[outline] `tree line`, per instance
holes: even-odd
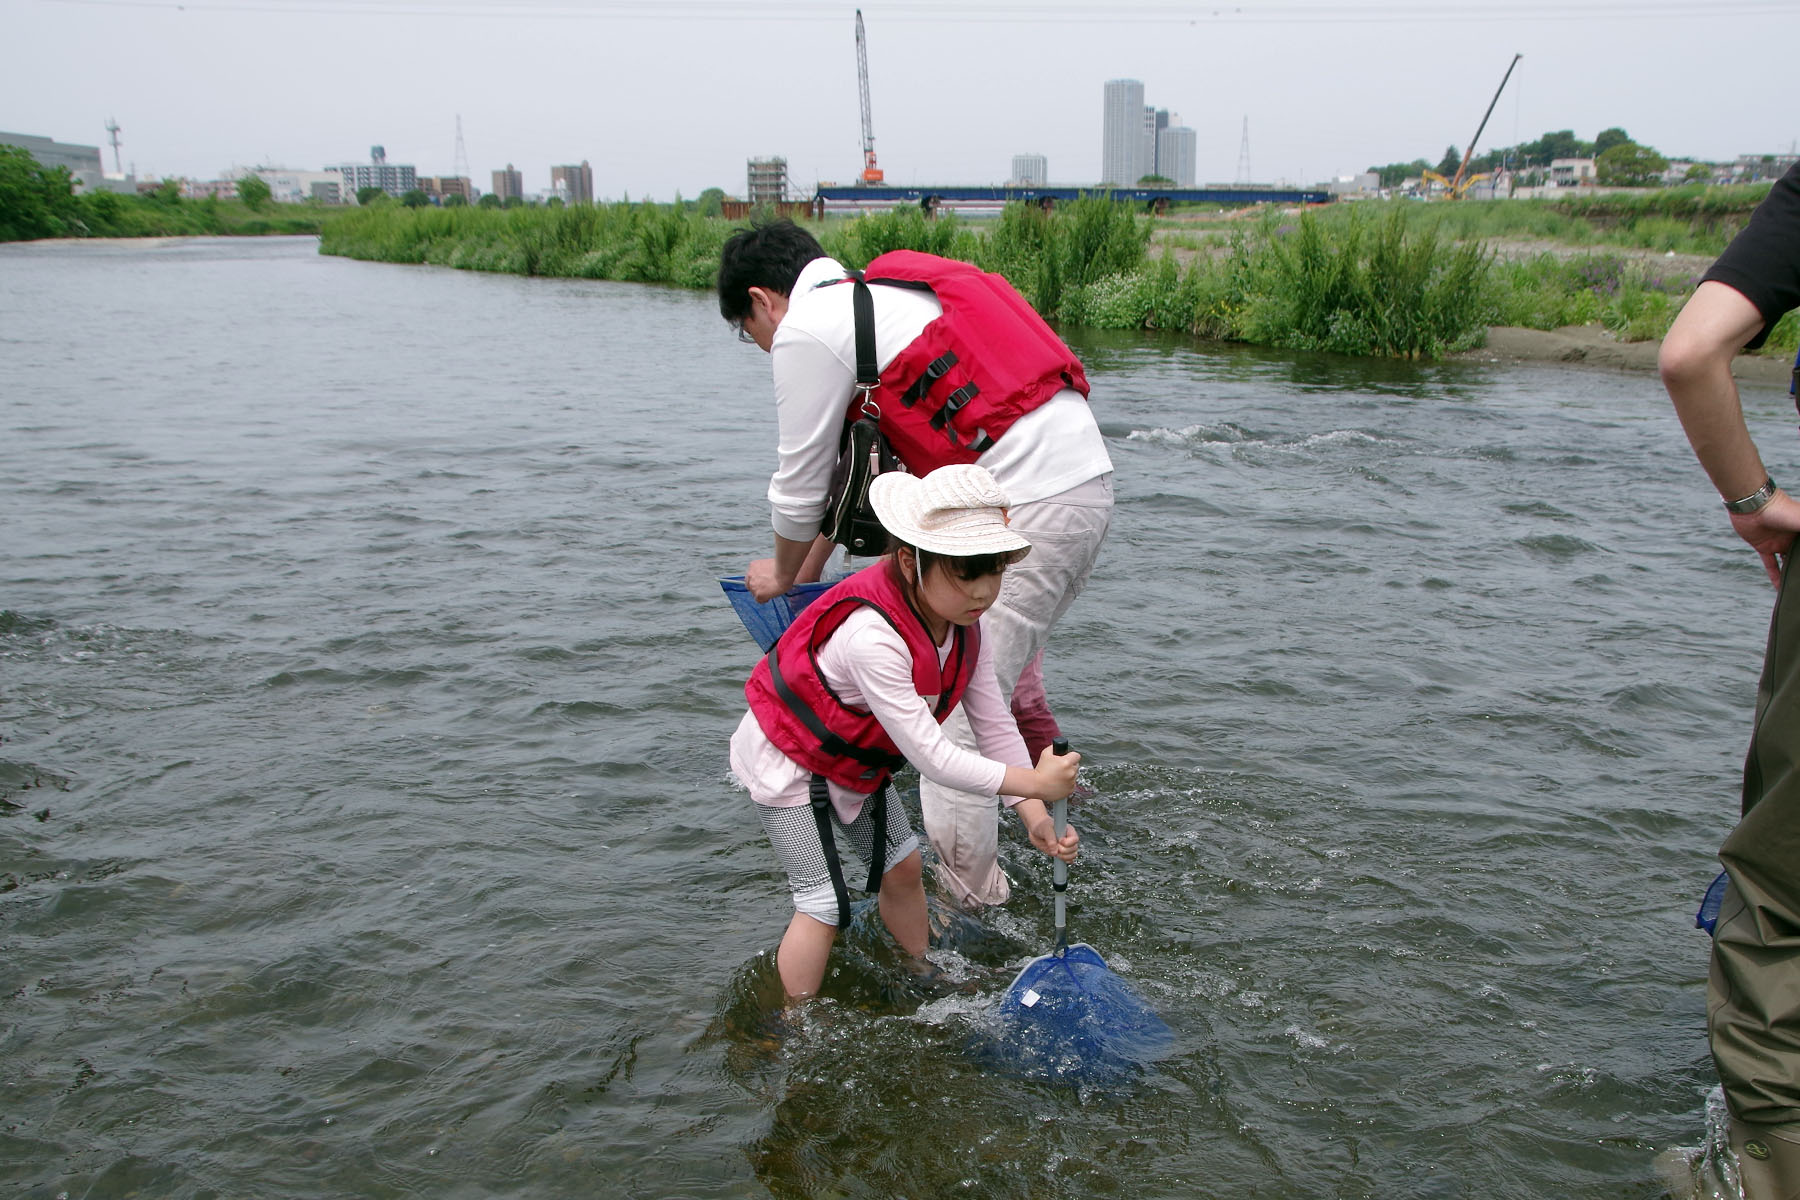
[[[1651,146],[1640,144],[1619,126],[1602,130],[1592,142],[1578,139],[1572,130],[1550,131],[1534,140],[1491,150],[1471,157],[1467,174],[1489,174],[1502,169],[1547,181],[1550,164],[1557,159],[1594,158],[1598,183],[1608,186],[1659,186],[1670,160]],[[1452,144],[1435,165],[1424,158],[1367,168],[1380,177],[1381,187],[1392,188],[1429,170],[1452,178],[1462,164],[1462,153]],[[1687,171],[1687,180],[1707,180],[1712,173],[1705,164],[1696,163]],[[1773,158],[1767,160],[1772,178]],[[1765,175],[1752,172],[1754,179]]]
[[[224,201],[213,195],[198,200],[183,198],[178,180],[166,179],[143,194],[122,194],[105,189],[76,193],[67,167],[45,167],[23,148],[0,143],[0,242],[62,237],[133,237],[220,234],[317,234],[326,214],[321,209],[298,205],[273,205],[267,183],[251,175],[239,183],[238,200]]]

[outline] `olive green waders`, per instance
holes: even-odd
[[[1716,926],[1708,987],[1708,1019],[1713,1057],[1734,1122],[1732,1136],[1749,1196],[1755,1200],[1800,1195],[1800,580],[1790,580],[1795,553],[1785,563],[1758,691],[1754,728],[1743,774],[1742,818],[1719,851],[1730,878]]]

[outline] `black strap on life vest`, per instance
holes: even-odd
[[[839,928],[846,929],[850,920],[848,895],[835,845],[835,836],[831,819],[829,793],[825,777],[814,772],[809,785],[810,803],[837,903]]]
[[[814,773],[809,783],[809,798],[838,909],[838,928],[846,930],[851,920],[847,886],[836,849],[828,785],[824,776]],[[870,797],[873,840],[869,864],[870,873],[865,891],[879,895],[884,874],[886,847],[886,807],[889,788],[885,783]]]
[[[823,752],[834,757],[848,757],[868,768],[862,774],[862,778],[874,778],[878,773],[898,770],[906,761],[903,755],[891,754],[877,748],[857,746],[826,727],[817,714],[794,693],[783,677],[778,660],[779,639],[766,655],[770,670],[771,681],[778,697],[818,741]]]
[[[926,395],[933,386],[959,361],[954,351],[946,351],[926,367],[919,378],[912,383],[901,398],[903,404],[910,408]]]

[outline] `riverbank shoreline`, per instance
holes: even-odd
[[[1443,362],[1556,365],[1655,373],[1661,340],[1622,341],[1598,323],[1547,330],[1516,326],[1489,326],[1483,347],[1444,356]],[[1760,384],[1785,385],[1791,377],[1792,361],[1783,355],[1739,354],[1732,363],[1735,378]],[[133,238],[39,238],[28,244],[49,245],[90,243],[98,241],[149,247],[191,240],[194,235],[155,235]],[[319,237],[314,234],[260,236]],[[234,236],[213,234],[200,236]]]
[[[1447,362],[1526,363],[1581,366],[1655,373],[1661,340],[1622,342],[1598,324],[1545,330],[1505,326],[1489,327],[1485,346],[1445,357]],[[1733,360],[1733,377],[1757,383],[1784,384],[1789,380],[1793,363],[1785,357],[1741,353]]]

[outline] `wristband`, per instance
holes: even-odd
[[[1723,501],[1725,509],[1736,515],[1749,515],[1760,511],[1772,501],[1778,489],[1772,478],[1767,478],[1762,486],[1754,492],[1740,499]]]

